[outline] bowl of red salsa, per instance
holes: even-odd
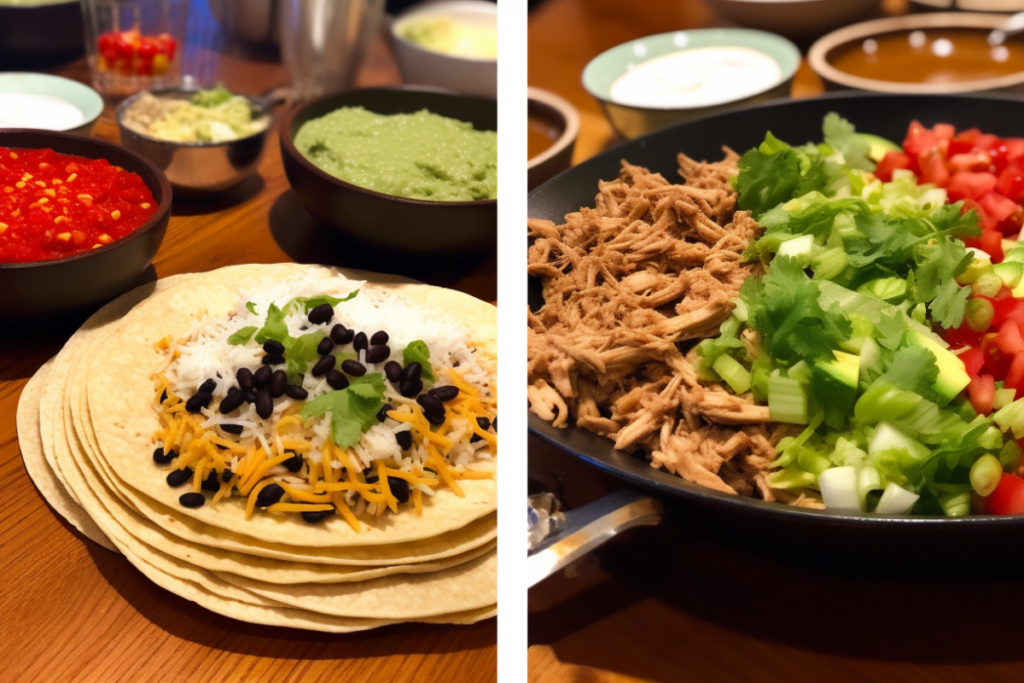
[[[104,141],[58,133],[30,130],[0,130],[0,292],[0,318],[43,317],[91,308],[128,289],[150,264],[161,243],[169,220],[172,192],[167,178],[151,161],[127,149]]]

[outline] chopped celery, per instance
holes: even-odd
[[[781,440],[776,448],[779,455],[772,464],[772,467],[785,467],[794,461],[803,444],[807,442],[821,423],[822,417],[820,413],[812,418],[806,428],[796,437],[786,437]]]
[[[982,496],[989,496],[997,487],[1003,473],[1003,469],[999,459],[990,454],[984,454],[971,467],[969,476],[971,485],[975,492]]]
[[[799,424],[807,424],[808,420],[807,393],[803,385],[795,379],[778,376],[770,376],[768,382],[768,400],[771,421]]]
[[[796,380],[802,384],[807,384],[810,382],[812,374],[812,370],[806,361],[801,360],[790,367],[787,374],[791,378]]]
[[[781,470],[774,471],[767,475],[766,480],[769,486],[776,489],[795,489],[811,487],[815,484],[816,478],[814,474],[801,469],[795,464],[791,464]]]
[[[748,310],[746,305],[741,298],[737,297],[732,300],[735,306],[732,314],[741,322],[746,322],[748,318]]]
[[[875,279],[867,282],[858,287],[857,292],[886,301],[890,301],[902,299],[906,295],[907,283],[903,278],[892,277]]]
[[[922,461],[927,459],[930,455],[930,449],[926,446],[915,440],[888,422],[880,422],[875,428],[874,432],[868,442],[868,454],[878,453],[883,451],[903,449],[912,459]]]
[[[798,466],[802,469],[813,473],[819,475],[833,467],[832,462],[825,456],[809,447],[806,446],[799,448],[796,460]]]
[[[945,493],[938,496],[939,503],[943,511],[947,517],[957,517],[966,515],[970,512],[971,500],[971,496],[970,492],[965,492],[961,493]]]
[[[848,255],[841,246],[826,250],[811,260],[811,267],[813,271],[813,279],[820,280],[832,280],[842,275],[848,264]]]
[[[894,483],[889,483],[883,493],[875,509],[876,514],[905,514],[909,512],[921,496],[905,489]]]
[[[997,410],[1006,406],[1013,402],[1016,393],[1016,389],[1004,388],[995,390],[994,401],[993,405]]]
[[[876,342],[871,338],[866,338],[863,343],[860,350],[860,359],[859,382],[870,383],[884,372],[881,350]]]
[[[1004,471],[1008,473],[1015,473],[1020,466],[1022,459],[1022,452],[1021,448],[1016,441],[1011,440],[1004,443],[999,456],[999,460]]]
[[[861,510],[861,503],[858,495],[857,478],[857,469],[851,466],[845,466],[828,469],[818,475],[818,485],[821,492],[824,505],[827,509],[844,510]]]
[[[778,256],[788,256],[798,261],[804,266],[810,265],[812,258],[812,254],[814,247],[814,235],[808,234],[790,239],[782,243],[779,247],[777,253]]]
[[[844,437],[839,437],[830,456],[831,461],[838,467],[845,466],[860,466],[863,462],[867,455],[865,451],[858,447],[856,443]]]
[[[857,471],[857,493],[861,509],[867,509],[867,500],[869,493],[881,489],[881,478],[877,468],[870,466],[864,466]]]
[[[1024,437],[1024,397],[1011,403],[998,410],[993,416],[994,421],[1004,432],[1008,430],[1012,431],[1014,438],[1019,439]]]
[[[751,383],[751,373],[744,368],[740,363],[727,354],[721,354],[712,366],[714,370],[733,390],[737,395],[745,393],[750,389]]]
[[[874,381],[857,401],[854,408],[854,418],[858,423],[870,424],[889,419],[898,419],[910,413],[923,399],[920,395],[913,392],[901,390],[896,388],[883,379]]]

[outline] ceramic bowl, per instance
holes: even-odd
[[[528,90],[528,112],[531,128],[535,125],[543,126],[553,138],[551,146],[528,160],[528,189],[531,190],[570,167],[580,125],[579,114],[569,102],[551,92],[531,86]]]
[[[867,21],[842,28],[824,36],[812,45],[807,56],[809,65],[823,80],[827,90],[852,89],[895,94],[952,94],[990,91],[997,92],[1024,93],[1024,72],[992,78],[970,81],[926,83],[909,83],[877,80],[853,75],[834,67],[830,59],[837,49],[893,32],[912,30],[947,29],[975,29],[985,35],[1005,22],[1005,15],[961,12],[939,12],[918,14]]]
[[[801,54],[794,44],[782,37],[766,32],[743,29],[700,29],[659,34],[630,41],[610,49],[593,59],[585,68],[582,78],[584,87],[599,101],[612,126],[623,138],[631,139],[667,126],[729,109],[741,105],[788,96],[792,79],[801,61]],[[716,105],[679,108],[640,107],[618,104],[611,99],[610,91],[615,81],[629,70],[646,61],[681,51],[710,47],[744,47],[762,52],[778,62],[781,74],[777,81],[765,89],[752,95],[736,98]]]
[[[62,132],[89,137],[96,122],[102,113],[104,105],[102,97],[92,88],[74,80],[40,73],[16,72],[0,73],[0,93],[22,93],[52,96],[69,102],[81,110],[85,118],[85,122],[79,126]],[[4,130],[1,125],[0,130]]]
[[[403,81],[407,84],[433,86],[482,97],[497,98],[497,59],[477,59],[446,54],[426,49],[402,37],[399,32],[407,22],[428,17],[443,17],[494,30],[497,23],[497,7],[495,3],[473,0],[444,0],[437,2],[428,2],[414,7],[398,16],[392,24],[391,31],[394,50]]]
[[[880,0],[711,0],[712,7],[728,18],[745,27],[767,31],[795,39],[811,39],[863,17],[872,9],[880,4]]]
[[[46,4],[25,6],[0,5],[0,64],[11,63],[21,65],[28,63],[34,65],[59,62],[81,55],[84,50],[84,36],[81,7],[77,0],[60,0]]]

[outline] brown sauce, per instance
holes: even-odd
[[[528,159],[532,159],[550,148],[559,137],[561,132],[545,119],[533,116],[528,116]]]
[[[922,29],[890,33],[838,47],[828,55],[828,60],[834,67],[851,75],[883,81],[907,83],[952,83],[973,81],[1006,76],[1024,71],[1024,41],[1011,38],[1002,46],[992,47],[987,42],[988,29]]]

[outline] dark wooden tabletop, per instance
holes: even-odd
[[[529,682],[534,683],[657,683],[740,681],[792,683],[835,681],[918,683],[945,681],[1024,681],[1024,584],[1005,566],[952,577],[934,567],[902,568],[896,577],[886,571],[886,557],[877,557],[874,570],[861,575],[850,566],[815,560],[815,548],[789,553],[745,542],[737,532],[670,506],[666,521],[658,528],[636,529],[529,591]],[[587,62],[602,51],[633,38],[667,31],[725,24],[703,0],[548,0],[530,15],[529,27],[529,83],[567,97],[581,113],[581,130],[574,160],[577,164],[617,141],[596,102],[583,89],[579,77]],[[536,477],[534,489],[554,490],[568,507],[578,507],[624,487],[623,483],[533,438],[529,445],[530,470]],[[804,64],[795,79],[792,96],[810,96],[822,92],[821,81]],[[886,0],[879,12],[906,12],[906,2]]]
[[[123,558],[83,538],[47,506],[24,471],[16,438],[15,415],[20,392],[39,366],[60,349],[79,320],[29,327],[0,323],[0,583],[0,682],[59,683],[74,681],[114,682],[297,681],[337,682],[450,681],[477,683],[496,680],[496,619],[470,626],[402,625],[352,635],[333,635],[252,625],[218,616],[155,586]],[[168,231],[147,278],[209,270],[233,264],[296,261],[392,272],[396,263],[366,257],[339,236],[316,223],[299,202],[284,176],[276,133],[272,135],[258,176],[213,202],[175,201]],[[285,71],[274,58],[227,47],[223,53],[210,53],[205,59],[215,59],[217,77],[231,89],[257,94],[287,83]],[[430,283],[455,288],[492,302],[496,297],[496,262],[493,258],[434,271],[422,265],[402,265],[401,273]],[[384,37],[374,40],[359,77],[361,87],[397,83],[400,77]],[[86,82],[90,81],[84,60],[46,70]],[[117,130],[108,105],[94,136],[117,141]]]

